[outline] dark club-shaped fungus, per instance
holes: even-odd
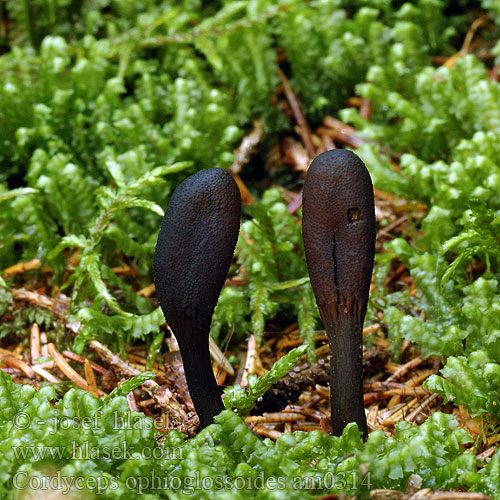
[[[363,400],[362,357],[362,329],[366,311],[374,259],[375,243],[375,220],[373,188],[369,173],[361,160],[353,153],[347,150],[331,150],[316,157],[309,168],[303,190],[303,236],[307,262],[311,283],[330,344],[331,360],[330,388],[331,392],[331,417],[333,433],[339,436],[348,422],[356,422],[363,435],[367,436],[367,426]]]
[[[209,353],[209,332],[213,313],[231,263],[240,225],[241,205],[241,196],[237,185],[229,173],[221,169],[214,168],[198,172],[181,183],[173,193],[162,223],[154,257],[154,272],[156,291],[164,315],[178,342],[184,366],[188,386],[202,428],[212,423],[213,417],[224,409],[212,368]]]

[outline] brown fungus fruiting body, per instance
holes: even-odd
[[[208,341],[212,315],[231,263],[239,231],[241,211],[241,197],[237,184],[226,170],[214,168],[200,171],[182,182],[173,193],[162,223],[154,257],[154,277],[157,295],[164,315],[178,342],[184,365],[188,387],[202,428],[213,422],[213,417],[223,410],[222,400],[211,366]]]
[[[334,435],[340,435],[348,422],[356,422],[363,435],[367,436],[367,426],[363,400],[362,357],[362,328],[366,312],[374,260],[376,232],[373,187],[368,171],[358,156],[347,150],[331,150],[316,157],[309,168],[303,190],[303,236],[307,262],[311,283],[330,344],[331,360],[330,386],[331,390],[331,418]]]

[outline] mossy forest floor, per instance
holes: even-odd
[[[36,392],[17,390],[2,378],[0,452],[2,498],[19,498],[10,483],[20,471],[33,478],[52,466],[74,476],[116,478],[117,489],[101,498],[191,498],[179,488],[141,489],[124,481],[152,469],[185,480],[198,471],[204,477],[249,478],[261,471],[270,477],[305,477],[341,466],[354,478],[370,472],[374,482],[360,493],[355,483],[287,492],[288,498],[431,498],[435,500],[500,498],[500,398],[500,83],[498,57],[500,2],[449,2],[444,0],[327,2],[317,1],[137,2],[33,2],[1,2],[0,118],[0,369],[16,383],[34,386]],[[202,434],[185,382],[180,354],[158,308],[151,272],[154,247],[163,211],[173,190],[188,174],[212,166],[228,169],[239,185],[243,203],[243,223],[233,263],[212,322],[214,372],[221,389],[260,378],[293,348],[305,343],[307,350],[289,374],[271,386],[244,420],[267,444],[256,442],[227,415]],[[311,159],[332,148],[351,148],[363,158],[374,180],[377,225],[376,262],[364,334],[364,398],[371,439],[365,451],[351,428],[339,441],[318,435],[329,434],[329,350],[308,280],[301,237],[301,187]],[[84,464],[70,456],[21,459],[14,452],[21,443],[66,446],[38,427],[13,433],[12,418],[21,411],[51,423],[57,413],[76,419],[98,407],[105,413],[116,401],[120,412],[140,412],[156,421],[156,430],[139,434],[108,434],[140,450],[147,446],[170,446],[184,451],[184,460],[93,459]],[[222,491],[214,486],[211,498],[282,498],[273,488]],[[95,432],[91,439],[100,450],[108,437]],[[128,393],[115,388],[133,379]],[[75,386],[103,401],[90,400]],[[192,498],[206,498],[199,488]],[[80,446],[90,437],[79,433]]]

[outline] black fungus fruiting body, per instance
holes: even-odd
[[[373,186],[368,171],[358,156],[347,150],[332,150],[315,157],[308,171],[303,190],[303,235],[307,264],[314,293],[328,336],[331,353],[331,420],[334,434],[340,435],[348,422],[356,422],[366,438],[367,426],[363,400],[362,355],[362,329],[367,306],[374,259],[376,226],[375,221]]]
[[[237,185],[230,174],[225,170],[215,168],[200,171],[182,182],[173,193],[162,223],[154,257],[154,277],[157,295],[164,315],[178,342],[183,360],[188,387],[202,428],[213,422],[213,417],[224,408],[214,376],[210,360],[208,341],[212,315],[231,263],[239,231],[241,211],[241,196]]]

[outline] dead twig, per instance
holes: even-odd
[[[432,394],[427,398],[414,409],[414,410],[404,419],[410,422],[413,422],[421,411],[423,410],[433,402],[438,396],[438,394]]]
[[[315,150],[311,135],[311,131],[307,120],[303,112],[300,104],[283,71],[278,67],[278,75],[282,83],[284,92],[292,110],[295,120],[299,127],[299,132],[304,145],[311,160],[315,157]]]
[[[236,151],[236,157],[233,163],[229,169],[232,174],[239,174],[245,164],[249,162],[251,157],[255,153],[264,133],[264,129],[261,120],[254,120],[252,130],[249,134],[245,135],[239,147]]]
[[[390,236],[390,231],[391,231],[399,226],[405,222],[408,221],[408,216],[404,215],[388,225],[377,232],[376,239],[380,239],[380,237],[385,236]]]
[[[192,436],[199,425],[198,416],[188,414],[172,392],[168,387],[162,386],[152,380],[147,380],[142,385],[148,392],[159,406],[165,410],[173,418],[170,420],[172,427]],[[97,340],[93,340],[89,343],[89,347],[95,351],[101,359],[108,363],[112,368],[122,376],[129,378],[140,374],[141,371],[133,367],[119,356],[111,351],[104,345]]]
[[[36,292],[29,291],[24,288],[10,290],[15,300],[21,300],[29,302],[33,305],[50,310],[58,317],[60,317],[66,313],[69,307],[70,298],[60,293],[55,299],[54,299],[45,295],[40,294]]]
[[[85,365],[88,360],[92,368],[92,369],[100,375],[105,375],[109,374],[109,370],[106,369],[100,365],[82,356],[67,350],[63,350],[62,354],[65,358],[69,359],[83,365]]]

